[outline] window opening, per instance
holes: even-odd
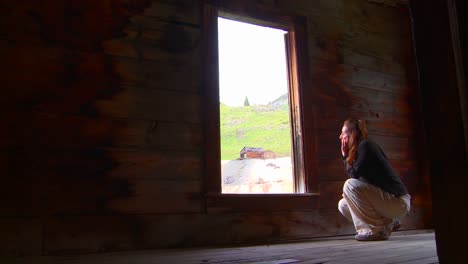
[[[301,167],[301,151],[299,115],[297,111],[290,111],[298,108],[296,87],[297,79],[293,72],[295,60],[292,56],[290,40],[291,36],[287,30],[246,23],[218,16],[219,85],[221,169],[221,181],[222,193],[288,193],[303,192],[303,178]]]

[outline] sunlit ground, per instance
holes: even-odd
[[[221,160],[222,172],[222,193],[293,193],[293,183],[291,157],[281,157],[283,158],[269,159],[255,159],[233,160]]]

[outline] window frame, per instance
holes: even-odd
[[[312,102],[314,90],[308,83],[307,19],[302,16],[279,13],[267,13],[257,10],[250,12],[246,10],[231,10],[218,6],[217,1],[208,1],[203,1],[203,51],[204,79],[202,91],[203,100],[204,156],[204,190],[207,212],[242,211],[278,211],[296,209],[313,209],[318,208],[318,179],[316,171],[315,134],[314,108]],[[219,84],[218,17],[219,15],[226,18],[259,25],[273,26],[288,31],[285,42],[287,46],[289,85],[298,88],[290,88],[291,122],[294,164],[294,169],[301,172],[295,172],[294,189],[295,193],[281,194],[223,194],[221,184]]]

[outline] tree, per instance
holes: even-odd
[[[249,101],[246,95],[244,102],[244,106],[250,106]]]

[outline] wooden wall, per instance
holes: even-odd
[[[467,201],[465,188],[468,184],[468,88],[466,81],[466,68],[468,64],[466,39],[468,35],[468,28],[465,22],[468,11],[468,6],[465,1],[453,0],[438,0],[429,2],[420,0],[411,0],[411,9],[414,20],[414,31],[416,51],[419,68],[421,97],[426,139],[428,143],[428,160],[431,178],[434,214],[433,221],[435,225],[437,249],[440,263],[466,263],[466,255],[463,241],[468,235],[468,229],[459,227],[464,226],[468,215],[468,211],[463,209],[461,205]],[[434,12],[440,12],[437,18],[433,17]]]
[[[352,234],[355,230],[336,210],[345,176],[339,157],[339,134],[344,118],[353,115],[367,120],[372,138],[383,147],[413,196],[413,209],[403,223],[403,230],[432,227],[431,199],[422,142],[417,135],[421,130],[419,99],[416,90],[416,71],[408,6],[400,1],[337,0],[333,1],[283,0],[220,1],[220,5],[301,15],[307,17],[309,77],[318,96],[310,101],[316,112],[315,125],[317,129],[315,145],[321,204],[317,210],[237,213],[206,213],[203,189],[203,92],[202,2],[186,0],[53,0],[48,2],[3,0],[0,5],[0,50],[3,73],[0,132],[0,253],[13,255],[78,253],[165,247],[178,247],[259,242],[264,243],[333,235]]]

